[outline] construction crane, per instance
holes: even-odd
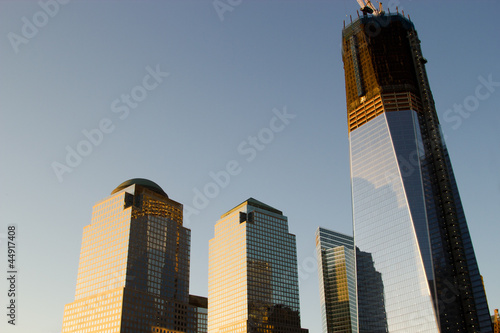
[[[357,0],[357,1],[361,8],[361,11],[365,14],[371,14],[376,16],[381,15],[385,14],[384,13],[381,2],[379,2],[379,7],[378,9],[372,4],[370,0],[361,0]]]

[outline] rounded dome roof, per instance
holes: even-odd
[[[166,196],[168,199],[168,196],[159,185],[147,179],[139,178],[135,178],[126,181],[117,186],[111,193],[112,194],[116,193],[124,189],[125,188],[135,184],[135,185],[139,185],[144,187],[157,193]]]

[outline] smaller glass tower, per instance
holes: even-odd
[[[326,229],[320,227],[316,231],[316,244],[318,267],[322,323],[323,333],[331,333],[335,332],[354,333],[358,333],[356,290],[356,264],[353,237]]]

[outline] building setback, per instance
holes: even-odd
[[[357,304],[356,289],[356,266],[354,244],[353,237],[336,232],[323,228],[316,229],[316,242],[321,308],[322,326],[322,333],[329,333],[336,332],[353,333],[358,332]]]
[[[488,306],[452,167],[441,131],[425,68],[426,60],[423,56],[415,27],[410,20],[396,13],[382,15],[363,15],[343,29],[342,36],[349,137],[354,234],[355,243],[363,257],[372,261],[373,269],[358,272],[358,282],[379,280],[381,284],[378,289],[383,295],[359,295],[359,332],[492,332]],[[383,310],[378,316],[385,316],[386,324],[379,320],[373,321],[361,308],[377,308],[383,303]]]
[[[300,327],[299,296],[296,246],[295,235],[289,234],[287,219],[282,212],[255,199],[251,198],[224,214],[215,226],[215,237],[209,241],[209,286],[208,309],[208,333],[243,333],[247,332],[304,333],[309,331]]]
[[[75,297],[75,301],[65,306],[62,332],[151,333],[192,333],[196,333],[195,311],[193,306],[189,304],[189,284],[190,230],[182,226],[183,205],[170,199],[167,195],[157,184],[145,179],[132,179],[121,184],[106,198],[93,206],[92,223],[84,228]]]

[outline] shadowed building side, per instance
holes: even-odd
[[[200,296],[189,295],[189,304],[195,308],[196,328],[196,333],[206,333],[208,329],[207,327],[208,307],[208,298]]]

